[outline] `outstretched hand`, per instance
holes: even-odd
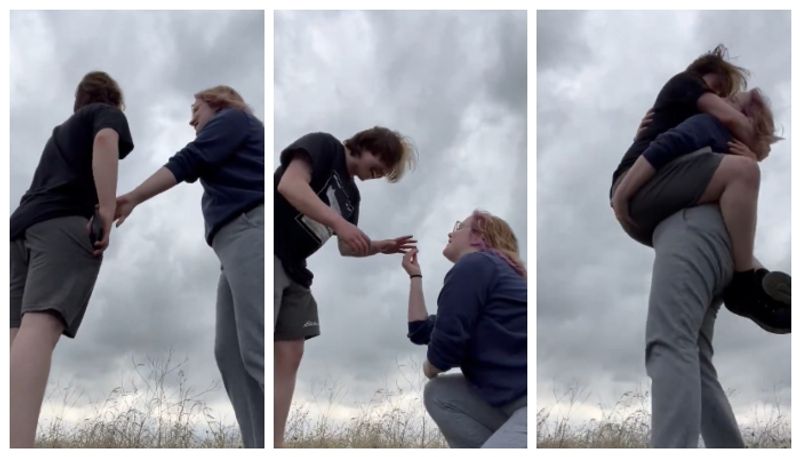
[[[413,234],[392,239],[382,240],[380,247],[380,252],[384,254],[406,253],[410,250],[416,247],[417,240],[413,239]]]
[[[418,251],[415,247],[410,250],[404,254],[402,261],[402,266],[406,272],[410,275],[421,275],[421,269],[418,262]]]
[[[116,204],[116,210],[114,216],[115,221],[116,219],[116,227],[119,227],[127,218],[131,214],[133,210],[138,204],[129,192],[128,194],[117,197]]]

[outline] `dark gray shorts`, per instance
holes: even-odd
[[[50,312],[60,317],[65,325],[64,335],[74,338],[83,318],[103,259],[92,254],[92,248],[86,226],[88,220],[77,215],[52,219],[35,224],[27,229],[23,238],[12,241],[10,247],[10,271],[11,281],[10,304],[10,328],[19,328],[24,314],[28,312]]]
[[[638,226],[634,228],[622,226],[631,237],[645,245],[652,247],[652,235],[657,225],[669,216],[682,209],[695,206],[701,198],[725,154],[712,152],[711,148],[705,147],[670,162],[661,168],[634,196],[629,205],[630,216]],[[623,174],[614,185],[612,193],[621,179]]]
[[[275,325],[274,336],[274,341],[281,341],[301,339],[309,339],[320,335],[317,304],[309,289],[295,282],[286,274],[280,259],[274,256],[274,273],[275,277],[274,300],[274,321]]]

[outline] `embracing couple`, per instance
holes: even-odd
[[[134,146],[124,110],[123,94],[116,81],[105,72],[89,72],[77,86],[72,116],[55,128],[44,148],[31,184],[10,219],[11,294],[10,299],[11,344],[10,381],[11,447],[33,447],[38,419],[49,374],[52,353],[62,334],[74,339],[83,319],[110,237],[114,220],[119,227],[138,205],[184,181],[200,180],[204,190],[202,201],[206,241],[218,257],[221,265],[216,301],[215,356],[246,447],[263,447],[264,363],[263,217],[264,129],[240,95],[229,86],[218,86],[195,93],[189,122],[197,137],[174,155],[167,163],[129,193],[117,197],[118,160],[126,158]]]
[[[722,300],[729,311],[749,319],[768,332],[779,334],[791,333],[790,278],[786,273],[766,270],[753,255],[760,173],[758,163],[768,157],[771,145],[777,141],[771,109],[760,89],[745,90],[747,71],[728,61],[726,48],[721,45],[693,61],[686,70],[672,77],[662,88],[612,178],[611,202],[615,214],[625,232],[637,241],[656,249],[647,319],[645,360],[647,372],[652,380],[652,414],[651,443],[653,447],[696,447],[701,434],[707,447],[744,447],[737,422],[712,362],[714,325]]]
[[[358,228],[360,194],[355,181],[384,178],[396,183],[414,163],[415,153],[407,138],[393,130],[377,127],[359,132],[343,142],[328,133],[311,133],[300,138],[280,152],[280,164],[275,173],[275,284],[274,299],[275,383],[274,436],[276,448],[284,446],[284,433],[305,340],[321,335],[316,303],[310,289],[313,277],[305,261],[335,234],[341,255],[363,257],[379,254],[403,254],[402,266],[409,276],[408,337],[413,343],[427,345],[427,357],[423,364],[424,375],[430,379],[424,390],[424,405],[451,447],[526,447],[527,425],[527,271],[520,259],[518,241],[507,223],[495,215],[477,210],[454,226],[442,254],[455,265],[446,275],[437,303],[437,314],[427,314],[422,288],[422,271],[417,258],[416,241],[411,235],[374,241]],[[463,374],[441,374],[458,366]]]

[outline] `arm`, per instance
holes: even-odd
[[[338,244],[340,255],[347,256],[361,257],[374,255],[378,253],[388,254],[401,253],[405,254],[416,246],[416,240],[413,239],[413,235],[409,235],[391,239],[371,241],[368,252],[364,255],[360,255],[351,248],[340,237]]]
[[[161,168],[130,192],[117,198],[117,206],[116,215],[118,228],[123,223],[137,205],[175,186],[178,182],[175,177],[169,169],[165,167]]]
[[[94,255],[99,255],[108,247],[111,228],[114,217],[116,205],[115,197],[117,184],[119,155],[118,144],[119,137],[116,131],[110,128],[104,128],[96,133],[93,143],[92,164],[93,177],[98,199],[98,212],[102,220],[103,230],[103,238],[95,243]]]
[[[435,327],[428,345],[427,358],[431,365],[441,371],[446,371],[453,367],[460,366],[467,355],[470,341],[479,318],[488,298],[489,291],[496,275],[495,265],[485,254],[474,253],[467,255],[460,259],[447,275],[438,299],[438,308]]]
[[[713,93],[707,92],[698,99],[697,106],[700,111],[710,114],[719,120],[725,127],[729,129],[734,137],[747,145],[751,149],[756,152],[759,146],[756,141],[754,128],[747,117],[728,102]]]
[[[316,194],[310,186],[312,172],[310,163],[301,157],[296,157],[288,165],[277,186],[277,191],[296,209],[312,219],[333,229],[337,236],[347,244],[353,252],[361,256],[368,255],[371,247],[369,238],[360,230],[323,202]]]
[[[410,285],[408,305],[408,336],[412,343],[423,345],[429,343],[431,334],[436,321],[436,315],[429,316],[425,304],[422,286],[421,270],[418,262],[417,251],[415,247],[403,255],[402,266],[410,278]]]

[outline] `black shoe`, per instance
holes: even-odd
[[[772,271],[764,274],[761,281],[762,287],[765,293],[773,299],[787,306],[791,306],[791,276],[785,273],[777,271]]]
[[[752,271],[746,272],[738,272],[734,274],[734,278],[723,293],[723,299],[726,307],[735,314],[749,318],[766,331],[778,334],[791,333],[790,282],[790,277],[784,273],[761,270],[757,272]]]

